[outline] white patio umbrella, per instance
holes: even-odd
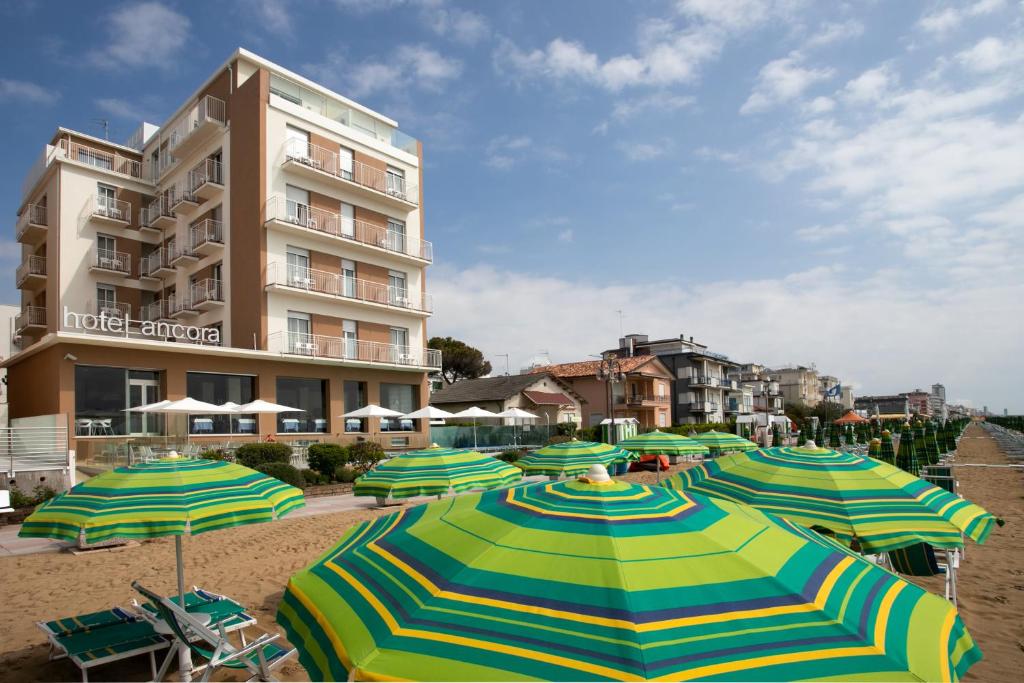
[[[429,405],[414,412],[405,414],[401,417],[408,419],[446,419],[454,417],[453,413]]]
[[[402,417],[404,413],[382,407],[375,404],[369,404],[361,408],[341,415],[342,419],[355,418],[361,419],[368,418],[379,418]]]
[[[208,414],[233,414],[239,412],[235,409],[222,406],[201,401],[189,397],[175,401],[171,401],[160,408],[150,411],[168,414],[182,414],[186,415],[186,440],[190,440],[190,431],[188,421],[190,415],[195,414],[201,415]]]
[[[513,407],[499,413],[496,415],[501,418],[511,418],[513,421],[513,447],[517,446],[516,428],[516,420],[541,419],[536,415],[528,412],[519,408]]]
[[[237,407],[237,412],[245,414],[250,414],[254,413],[261,414],[265,413],[270,414],[276,414],[288,412],[307,412],[303,409],[297,408],[270,402],[261,399],[257,399]]]
[[[473,421],[474,445],[475,450],[477,447],[477,432],[476,425],[477,419],[484,418],[497,418],[498,414],[473,406],[464,410],[454,414],[455,418],[471,418]]]
[[[129,408],[125,409],[126,411],[131,412],[143,413],[150,412],[159,412],[159,409],[172,402],[166,399],[157,402]]]

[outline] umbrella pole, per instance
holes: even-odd
[[[177,583],[179,598],[179,605],[185,610],[184,571],[182,535],[177,535],[175,538],[175,549],[177,569]],[[192,668],[191,655],[190,651],[186,643],[179,643],[179,681],[190,681]]]

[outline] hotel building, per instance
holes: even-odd
[[[432,244],[423,238],[421,143],[398,131],[397,122],[240,48],[160,127],[145,123],[122,145],[59,127],[26,176],[15,229],[24,254],[16,275],[22,305],[12,328],[17,351],[5,361],[11,385],[10,418],[65,414],[81,455],[92,440],[159,435],[171,429],[162,416],[133,413],[125,409],[163,399],[191,398],[218,404],[262,399],[304,409],[281,415],[189,416],[188,429],[199,440],[263,438],[350,441],[369,437],[392,449],[426,445],[426,421],[344,420],[338,416],[371,402],[408,413],[428,401],[428,373],[440,367],[440,353],[426,348],[426,320],[432,309],[424,272],[433,259]]]

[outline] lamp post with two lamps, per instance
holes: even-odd
[[[613,406],[613,384],[625,381],[625,377],[620,360],[617,356],[611,353],[606,353],[600,357],[600,362],[595,373],[596,380],[606,382],[607,386],[606,398],[607,402],[607,413],[609,420],[609,434],[608,443],[614,445],[616,441],[616,425]]]

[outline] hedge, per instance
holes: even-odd
[[[298,469],[287,463],[277,462],[266,462],[257,465],[254,469],[298,488],[305,488],[306,483],[302,475]]]
[[[243,444],[236,451],[235,458],[237,463],[255,469],[260,465],[268,463],[290,464],[292,452],[291,446],[283,443],[267,442]]]

